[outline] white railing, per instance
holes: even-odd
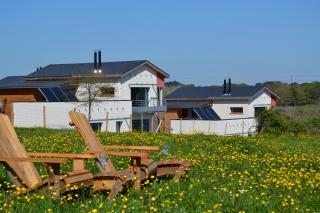
[[[257,123],[256,118],[247,118],[243,119],[239,119],[217,120],[171,120],[171,132],[175,134],[193,134],[200,133],[210,135],[248,135],[255,134],[257,130]]]
[[[135,107],[159,107],[166,106],[166,102],[163,100],[152,99],[150,100],[132,100],[132,106]]]

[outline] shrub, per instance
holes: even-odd
[[[263,112],[259,118],[259,123],[258,128],[259,132],[269,133],[274,135],[291,134],[297,135],[300,134],[306,134],[319,135],[320,131],[320,117],[314,117],[310,119],[300,119],[303,117],[290,116],[282,111],[275,109],[270,109]]]

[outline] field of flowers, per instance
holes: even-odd
[[[0,211],[21,212],[121,212],[241,212],[320,212],[320,138],[307,136],[295,137],[288,136],[274,137],[269,136],[247,137],[221,137],[198,135],[189,136],[181,135],[136,133],[128,134],[113,134],[97,133],[103,144],[152,145],[159,145],[169,153],[156,152],[152,155],[155,159],[178,158],[184,158],[193,164],[187,177],[177,182],[170,180],[157,180],[148,183],[140,191],[130,190],[120,195],[111,206],[107,200],[107,196],[101,193],[94,193],[90,191],[78,191],[62,196],[58,201],[37,193],[31,193],[17,198],[9,203],[4,204],[6,193],[15,188],[9,183],[4,169],[0,165]],[[80,153],[85,149],[85,145],[75,131],[62,131],[38,129],[17,129],[18,134],[22,142],[30,152]],[[126,168],[129,164],[127,158],[112,158],[117,169]],[[93,161],[89,161],[87,165],[91,170],[97,172]],[[72,165],[68,164],[62,167],[62,171],[67,171]],[[41,168],[42,175],[46,174],[45,168]]]

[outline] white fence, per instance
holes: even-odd
[[[13,105],[13,122],[16,127],[44,127],[56,129],[70,129],[69,123],[70,119],[68,115],[68,111],[75,110],[81,112],[87,115],[88,113],[88,106],[82,102],[15,102]],[[121,125],[117,124],[121,132],[130,131],[130,126],[131,124],[130,117],[132,113],[131,101],[106,101],[102,102],[95,102],[92,107],[91,116],[91,122],[102,123],[101,131],[107,131],[116,132],[117,121],[121,123]]]
[[[246,119],[214,120],[216,121],[204,120],[171,120],[171,132],[175,134],[190,134],[201,133],[211,135],[245,135],[254,134],[256,131],[257,122],[255,118],[244,118]]]

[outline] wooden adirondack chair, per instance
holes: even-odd
[[[24,188],[23,192],[28,192],[34,189],[40,188],[44,186],[53,186],[58,196],[62,192],[67,191],[69,187],[66,185],[89,186],[93,185],[93,175],[89,172],[83,169],[79,170],[75,169],[75,170],[65,175],[60,175],[60,164],[67,163],[67,158],[50,158],[32,158],[27,152],[22,144],[20,143],[15,131],[7,115],[0,114],[0,160],[4,165],[13,183],[18,187]],[[35,162],[44,164],[47,168],[49,178],[43,181],[33,163]]]
[[[94,190],[110,190],[109,197],[111,202],[117,194],[134,178],[134,174],[127,171],[121,171],[105,172],[101,174],[93,174],[87,171],[84,167],[84,161],[87,159],[97,159],[96,154],[71,154],[49,153],[28,153],[20,142],[12,125],[7,115],[0,114],[0,163],[3,163],[11,179],[11,181],[19,187],[26,189],[22,192],[28,192],[35,189],[42,188],[46,186],[53,186],[57,196],[64,192],[69,191],[73,186],[84,187],[89,187],[93,186]],[[46,165],[48,172],[48,179],[42,180],[33,163],[36,162]],[[60,164],[67,162],[68,158],[73,160],[73,170],[65,175],[60,175]],[[46,157],[44,158],[30,158],[32,157]]]
[[[107,166],[100,166],[101,170],[106,172],[115,169],[108,164],[110,162],[107,157],[108,152],[104,149],[129,150],[136,150],[140,152],[130,152],[127,154],[139,153],[142,155],[139,158],[131,156],[130,167],[128,170],[133,172],[136,174],[137,178],[135,185],[138,189],[140,187],[140,183],[147,179],[151,178],[152,175],[156,175],[158,177],[170,175],[174,175],[174,179],[178,179],[182,176],[185,175],[188,169],[191,165],[188,161],[184,160],[165,160],[157,162],[150,158],[149,152],[156,151],[161,148],[157,146],[129,146],[109,145],[103,146],[91,127],[89,122],[84,114],[74,111],[70,111],[69,115],[71,119],[70,125],[74,125],[76,129],[82,137],[87,145],[89,150],[84,153],[96,154],[100,153],[104,153],[104,155],[100,155],[100,159],[97,163],[101,165],[101,161],[107,164]]]

